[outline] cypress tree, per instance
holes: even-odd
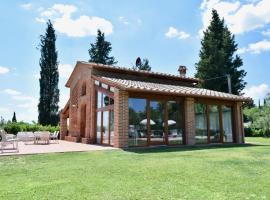
[[[58,55],[55,44],[56,38],[55,31],[52,24],[50,20],[47,23],[46,34],[40,36],[40,47],[41,57],[39,63],[41,69],[39,82],[40,84],[40,95],[38,107],[39,114],[38,119],[39,123],[43,125],[57,125],[59,121],[58,105],[59,101],[59,93],[58,84],[59,78],[58,67],[58,63],[57,59]]]
[[[236,54],[237,46],[234,35],[232,34],[224,23],[224,19],[220,19],[220,18],[216,10],[212,10],[212,18],[211,22],[209,26],[204,33],[203,38],[201,42],[200,59],[196,66],[197,72],[195,77],[205,81],[199,85],[205,88],[223,92],[228,92],[228,85],[226,76],[228,73],[231,77],[231,85],[233,94],[241,94],[241,92],[244,88],[246,84],[244,77],[246,76],[246,72],[240,68],[243,64],[242,59]]]
[[[151,70],[151,66],[149,64],[149,60],[147,59],[143,59],[143,60],[142,62],[140,57],[139,57],[136,59],[135,66],[133,66],[133,69],[138,70],[152,71]]]
[[[17,122],[16,115],[15,111],[13,114],[12,121],[13,122]]]
[[[109,55],[112,49],[111,44],[111,43],[105,40],[105,35],[99,29],[97,32],[96,42],[94,44],[90,44],[91,46],[89,50],[88,50],[90,57],[89,63],[90,62],[111,65],[116,64],[117,62],[114,57]]]

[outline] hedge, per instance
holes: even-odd
[[[6,132],[10,134],[15,134],[15,135],[19,132],[25,131],[26,132],[44,131],[54,132],[55,131],[59,131],[60,129],[60,127],[58,126],[53,126],[47,125],[49,126],[45,126],[38,124],[31,124],[23,122],[12,122],[7,124],[3,127]]]

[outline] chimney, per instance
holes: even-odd
[[[186,70],[187,70],[186,66],[184,66],[180,65],[178,69],[179,73],[180,73],[180,77],[186,77]]]

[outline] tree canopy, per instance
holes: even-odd
[[[92,44],[90,44],[91,46],[89,50],[88,50],[90,57],[89,63],[90,62],[111,65],[116,64],[117,62],[113,56],[110,56],[110,52],[112,51],[111,43],[105,40],[105,34],[100,31],[102,30],[98,30],[97,33],[96,42]]]
[[[58,86],[59,76],[58,67],[58,63],[57,59],[58,55],[55,44],[56,40],[56,36],[55,31],[52,24],[50,20],[47,23],[46,34],[40,36],[40,47],[41,57],[39,62],[40,68],[40,77],[39,81],[40,85],[40,96],[39,100],[38,109],[39,114],[38,119],[39,123],[43,125],[57,125],[59,121],[58,105],[59,101],[59,91]]]
[[[243,80],[247,73],[242,69],[239,68],[243,65],[242,59],[236,54],[237,46],[234,35],[229,31],[228,27],[224,24],[224,19],[220,19],[220,18],[216,10],[212,10],[212,18],[211,22],[209,26],[204,32],[203,38],[201,42],[201,49],[199,55],[200,59],[196,66],[197,72],[195,76],[200,79],[204,80],[200,85],[201,87],[218,91],[224,92],[228,92],[228,85],[226,77],[229,73],[231,79],[232,94],[241,94],[241,92],[244,88],[247,83]]]
[[[135,65],[134,67],[133,65],[133,69],[138,70],[152,71],[151,70],[151,66],[149,64],[149,60],[145,58],[142,60],[141,59],[139,56],[136,60]]]

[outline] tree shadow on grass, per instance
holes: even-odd
[[[202,150],[219,149],[238,148],[258,147],[259,146],[270,146],[270,145],[262,144],[257,144],[248,143],[244,144],[218,144],[206,145],[186,146],[158,146],[142,147],[138,147],[123,149],[128,152],[141,154],[150,153],[161,153],[176,152],[195,151]]]

